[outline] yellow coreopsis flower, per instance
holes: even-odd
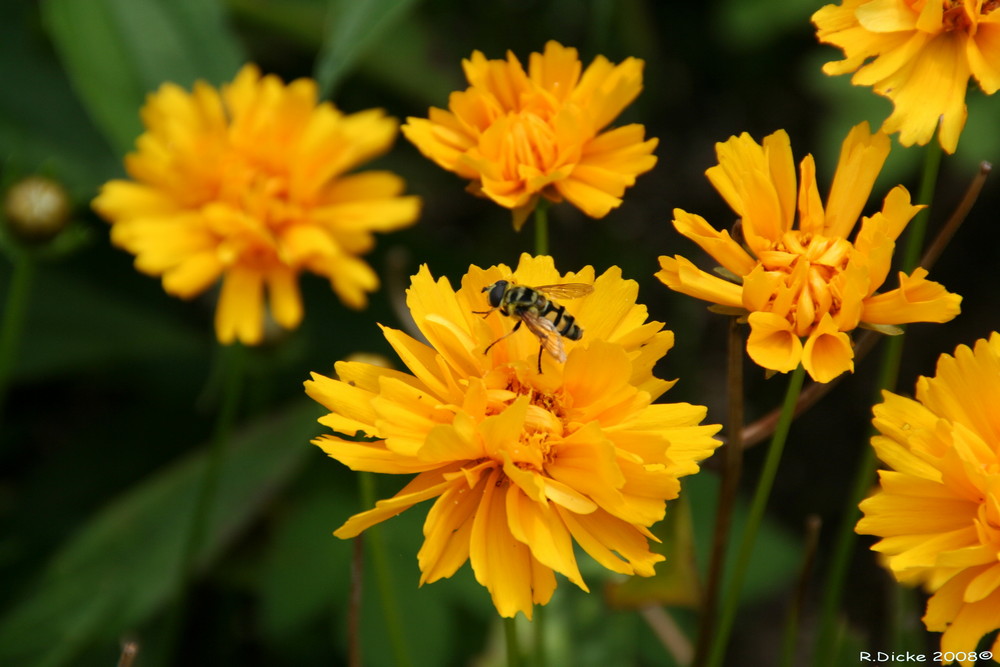
[[[378,277],[359,256],[374,246],[373,233],[403,228],[418,219],[419,199],[402,195],[403,179],[387,171],[346,172],[390,149],[399,124],[377,109],[346,115],[327,102],[317,104],[316,82],[303,78],[286,85],[274,76],[261,76],[256,66],[247,65],[221,91],[199,81],[190,93],[169,82],[151,95],[141,113],[147,131],[137,140],[137,151],[126,156],[125,165],[132,180],[115,180],[105,184],[92,206],[112,224],[111,241],[136,255],[136,269],[160,277],[167,293],[187,299],[203,292],[223,278],[214,322],[219,342],[260,343],[263,333],[265,288],[272,318],[284,328],[296,328],[303,315],[297,276],[304,270],[326,276],[342,301],[353,309],[365,306],[367,293],[378,287]]]
[[[789,139],[784,130],[771,134],[760,146],[747,133],[716,145],[719,164],[707,170],[707,177],[741,219],[739,242],[726,231],[718,231],[700,216],[675,208],[675,227],[720,262],[726,279],[708,274],[683,257],[660,257],[661,270],[655,275],[671,289],[723,306],[734,314],[746,314],[751,329],[747,345],[748,355],[761,367],[785,373],[801,364],[814,380],[825,383],[853,369],[853,346],[849,333],[861,324],[892,325],[918,321],[945,322],[959,314],[961,297],[926,279],[927,271],[919,267],[909,275],[899,272],[899,287],[878,294],[889,273],[895,241],[921,206],[912,205],[906,188],[898,185],[887,194],[881,211],[862,219],[856,236],[853,231],[891,146],[886,134],[870,132],[866,122],[855,127],[845,139],[830,194],[824,207],[816,182],[814,160],[810,154],[801,162],[798,187]]]
[[[954,153],[967,117],[965,98],[970,76],[974,77],[986,94],[993,94],[1000,86],[1000,12],[994,11],[1000,4],[994,0],[843,0],[840,5],[826,5],[812,16],[820,40],[843,49],[845,60],[827,63],[822,70],[827,74],[836,75],[855,72],[852,81],[855,85],[872,86],[875,92],[892,100],[895,108],[881,129],[888,133],[898,132],[902,145],[927,144],[939,126],[939,144],[949,153]]]
[[[436,498],[424,525],[425,541],[417,556],[423,584],[451,576],[469,559],[477,581],[488,589],[499,613],[510,618],[520,611],[530,618],[534,604],[547,604],[556,586],[555,571],[587,591],[574,554],[574,541],[601,565],[615,572],[651,576],[662,556],[649,550],[650,526],[664,517],[665,501],[679,494],[679,477],[697,472],[699,463],[720,444],[712,436],[720,427],[700,425],[706,408],[687,404],[653,404],[673,383],[654,378],[651,368],[672,347],[673,335],[658,322],[647,322],[646,307],[636,304],[637,283],[623,279],[617,266],[595,278],[592,267],[565,276],[556,271],[551,258],[523,256],[514,272],[502,264],[485,270],[472,266],[457,291],[444,279],[435,280],[425,265],[413,279],[406,299],[415,322],[430,346],[385,326],[382,331],[410,372],[401,372],[356,362],[338,362],[336,380],[316,374],[305,384],[309,395],[332,411],[319,421],[336,432],[314,440],[326,453],[355,470],[416,475],[398,494],[351,518],[333,534],[346,539],[420,502]],[[572,282],[593,285],[593,294],[562,302],[584,332],[581,340],[565,340],[567,355],[564,363],[545,353],[541,373],[536,368],[539,340],[525,327],[485,349],[511,330],[516,321],[490,309],[484,289],[502,279],[531,287]],[[359,434],[376,440],[357,442]]]
[[[857,532],[883,538],[871,548],[885,555],[885,562],[899,582],[923,586],[932,594],[923,621],[929,630],[944,633],[940,639],[942,652],[975,652],[981,637],[1000,627],[1000,334],[994,332],[988,340],[977,340],[974,349],[960,345],[953,356],[941,355],[934,378],[918,378],[915,400],[884,391],[884,402],[874,407],[874,423],[880,434],[872,438],[872,445],[889,470],[880,470],[880,488],[859,506],[864,514],[857,526]],[[1000,636],[992,644],[992,655],[1000,657]],[[967,667],[977,663],[973,658],[959,661]]]
[[[445,169],[471,181],[470,189],[513,211],[515,227],[519,229],[542,196],[552,201],[568,200],[587,215],[599,219],[621,203],[625,189],[634,184],[636,177],[654,167],[656,139],[644,140],[645,129],[640,123],[604,130],[641,92],[643,61],[631,57],[616,66],[600,55],[583,72],[576,50],[550,40],[542,53],[531,53],[527,73],[512,52],[503,60],[488,60],[479,50],[462,63],[470,88],[451,94],[448,109],[431,108],[427,119],[409,117],[401,132],[426,156]]]

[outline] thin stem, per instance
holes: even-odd
[[[221,400],[209,448],[208,457],[196,495],[187,537],[182,555],[178,597],[169,621],[168,632],[173,644],[172,649],[177,657],[183,634],[183,625],[188,605],[188,598],[198,565],[198,557],[203,550],[225,460],[227,447],[236,418],[244,384],[245,362],[245,349],[238,343],[220,348],[223,379]]]
[[[916,203],[929,207],[916,215],[908,227],[906,243],[904,249],[901,266],[903,271],[910,272],[917,266],[924,243],[929,217],[929,208],[932,203],[942,156],[942,151],[938,142],[932,140],[925,150],[923,169]]]
[[[548,209],[549,205],[548,201],[544,199],[540,199],[535,209],[534,241],[535,245],[535,256],[549,255],[548,216]]]
[[[638,612],[646,622],[662,645],[672,657],[674,662],[679,665],[686,665],[691,664],[693,649],[685,634],[671,616],[662,606],[651,604],[639,608]]]
[[[819,630],[814,661],[818,666],[831,665],[836,653],[836,645],[838,637],[836,617],[839,610],[851,555],[856,542],[854,527],[860,515],[858,506],[874,482],[877,460],[872,446],[865,446],[862,450],[845,510],[837,527],[832,558],[824,589],[820,610]],[[938,142],[932,141],[925,149],[924,164],[917,202],[929,206],[916,215],[907,234],[901,267],[908,274],[918,265],[925,235],[942,153]],[[879,371],[875,403],[882,402],[882,390],[893,390],[897,383],[903,348],[904,335],[890,337],[886,343]]]
[[[516,617],[504,617],[503,620],[507,660],[508,667],[521,667],[521,659],[517,632]]]
[[[29,252],[21,251],[12,256],[13,268],[2,319],[0,323],[0,421],[2,421],[3,408],[10,383],[17,352],[23,332],[29,298],[36,268],[36,260]]]
[[[364,538],[362,534],[354,538],[352,546],[352,559],[348,617],[348,667],[362,667],[362,658],[360,634],[360,621],[363,585],[364,563]]]
[[[546,667],[545,636],[547,609],[545,605],[535,607],[532,620],[533,641],[532,652],[532,667]]]
[[[374,526],[366,530],[366,542],[371,554],[387,634],[396,665],[403,667],[409,667],[412,663],[407,647],[392,578],[392,571],[383,537],[379,527]],[[373,507],[376,501],[376,484],[374,474],[369,472],[359,472],[362,506],[366,508]]]
[[[791,374],[782,406],[782,411],[761,472],[744,529],[732,578],[724,599],[717,631],[714,635],[708,666],[717,667],[722,664],[739,604],[742,588],[757,535],[776,475],[793,418],[796,404],[803,383],[805,372],[801,364]]]
[[[806,522],[806,533],[803,548],[803,559],[796,590],[787,614],[782,649],[781,667],[791,667],[795,662],[795,654],[802,611],[805,607],[808,583],[812,573],[817,550],[821,521],[817,515],[810,515]]]
[[[727,349],[728,438],[725,446],[725,456],[720,485],[719,499],[716,513],[711,556],[705,592],[702,603],[694,665],[704,665],[708,657],[717,616],[720,590],[724,573],[725,558],[730,535],[732,514],[735,505],[742,465],[742,437],[744,417],[743,372],[743,340],[738,319],[734,317],[730,319]]]
[[[972,207],[976,202],[988,176],[992,169],[992,165],[985,161],[980,163],[979,171],[968,188],[963,198],[920,260],[920,266],[926,269],[930,269],[940,256],[945,248],[966,218]]]

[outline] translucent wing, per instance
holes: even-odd
[[[543,348],[559,362],[566,362],[566,357],[561,336],[553,323],[549,320],[532,311],[522,313],[521,318],[531,332],[538,337]]]
[[[533,288],[547,296],[556,298],[569,299],[578,298],[593,293],[594,288],[591,284],[577,283],[566,283],[541,286]]]

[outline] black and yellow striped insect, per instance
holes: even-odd
[[[484,354],[488,352],[494,345],[516,332],[523,322],[541,342],[538,358],[538,371],[541,372],[541,351],[546,351],[559,362],[565,362],[566,356],[562,339],[579,340],[584,333],[573,316],[567,313],[565,307],[554,302],[549,297],[573,299],[593,293],[593,285],[578,283],[557,284],[534,287],[518,285],[506,280],[501,280],[483,288],[482,292],[488,292],[489,311],[473,311],[486,316],[496,310],[506,316],[519,318],[512,330],[486,347]]]

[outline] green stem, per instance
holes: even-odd
[[[187,613],[189,591],[197,571],[199,558],[204,548],[224,464],[229,440],[235,423],[244,384],[245,362],[245,351],[239,343],[221,347],[219,351],[223,377],[221,398],[214,428],[210,442],[208,456],[198,489],[182,557],[178,596],[168,623],[168,636],[171,640],[174,660],[178,657],[180,644],[182,640],[184,619]],[[168,656],[167,664],[174,662]]]
[[[535,256],[549,255],[548,218],[548,212],[549,202],[544,199],[540,199],[535,209],[535,223],[534,228]]]
[[[365,530],[366,538],[365,543],[370,550],[387,636],[394,658],[395,664],[401,667],[409,667],[412,663],[407,647],[393,581],[391,567],[386,546],[379,527],[374,526]],[[364,508],[374,507],[377,498],[375,474],[368,472],[359,472],[359,479],[361,500]]]
[[[716,667],[722,664],[740,600],[741,591],[764,512],[776,475],[793,418],[797,399],[802,388],[805,372],[800,364],[791,375],[782,406],[782,411],[768,450],[763,469],[760,475],[742,536],[733,575],[724,599],[717,630],[714,635],[708,665]]]
[[[532,622],[533,640],[533,656],[532,667],[546,667],[545,636],[547,609],[546,605],[540,605],[534,609]]]
[[[732,317],[730,321],[727,348],[727,393],[728,397],[727,436],[724,452],[725,456],[720,485],[718,506],[716,512],[711,556],[699,622],[696,650],[693,665],[704,665],[708,657],[715,625],[724,570],[725,558],[730,537],[732,513],[735,506],[742,465],[744,409],[743,380],[743,342],[738,318]]]
[[[29,252],[21,251],[12,256],[13,267],[2,320],[0,324],[0,419],[2,419],[3,408],[12,377],[13,369],[24,327],[30,294],[36,267],[36,260]]]
[[[517,631],[516,617],[505,617],[503,620],[508,667],[521,667],[521,659]]]
[[[837,527],[831,562],[821,601],[819,627],[814,663],[821,667],[832,665],[837,654],[836,646],[839,635],[836,616],[839,609],[850,560],[856,541],[854,528],[860,516],[858,506],[868,492],[875,480],[877,461],[873,448],[865,445],[855,472],[846,509]],[[933,198],[942,156],[939,143],[933,139],[925,149],[923,169],[916,203],[929,206],[916,215],[909,226],[901,262],[901,270],[909,274],[918,265],[925,239],[929,216],[929,208]],[[889,337],[885,347],[879,369],[875,403],[882,402],[882,390],[894,390],[897,383],[903,348],[904,335]]]

